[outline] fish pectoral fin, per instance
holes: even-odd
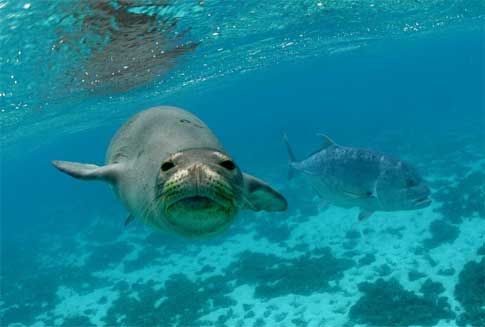
[[[326,211],[330,206],[330,202],[325,200],[321,200],[318,204],[318,210],[321,211]]]
[[[343,193],[352,198],[356,199],[360,199],[369,198],[373,196],[372,192],[361,193],[357,193],[353,192],[343,191]]]
[[[124,223],[124,226],[127,226],[136,219],[135,218],[132,214],[129,214]]]
[[[366,210],[362,209],[359,213],[358,218],[359,221],[361,221],[365,220],[371,216],[374,212],[375,211]]]

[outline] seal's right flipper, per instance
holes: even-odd
[[[109,182],[111,183],[116,181],[116,178],[119,173],[120,169],[120,164],[114,164],[102,166],[98,166],[93,164],[86,164],[73,162],[63,161],[52,161],[52,164],[59,170],[75,178],[85,180],[99,180]]]
[[[246,204],[248,209],[255,211],[262,211],[262,210],[270,212],[277,211],[287,211],[287,201],[284,196],[275,190],[270,186],[261,180],[255,177],[245,173],[243,173],[243,176],[246,189],[246,193],[245,195],[247,202]]]

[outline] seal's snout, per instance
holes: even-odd
[[[224,177],[208,165],[199,162],[180,169],[167,179],[164,185],[161,198],[163,205],[165,216],[169,224],[183,233],[187,233],[193,235],[217,232],[227,227],[237,212],[235,193],[232,187]]]
[[[194,181],[194,186],[196,190],[198,190],[205,179],[208,179],[209,168],[205,165],[199,163],[195,163],[188,168],[189,173],[192,177]]]

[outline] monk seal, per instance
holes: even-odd
[[[283,196],[263,181],[243,172],[229,155],[207,125],[191,113],[176,107],[161,106],[142,111],[131,118],[120,128],[112,139],[106,155],[106,165],[102,166],[64,161],[52,161],[53,165],[62,172],[81,180],[100,180],[109,183],[130,213],[128,221],[137,218],[156,229],[189,237],[206,237],[220,233],[228,228],[239,211],[243,209],[258,211],[283,211],[287,209],[287,201]]]
[[[415,168],[401,160],[372,150],[342,146],[337,144],[324,134],[317,134],[325,140],[322,148],[301,161],[297,161],[286,136],[284,138],[290,161],[289,177],[291,178],[295,172],[299,172],[306,177],[317,193],[322,199],[330,204],[346,208],[351,207],[360,207],[359,220],[363,220],[371,216],[374,211],[382,211],[414,210],[424,208],[430,205],[430,190]]]

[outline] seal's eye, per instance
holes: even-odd
[[[225,160],[220,163],[220,165],[228,170],[233,170],[235,169],[235,165],[233,161],[229,160]]]
[[[165,162],[164,162],[161,167],[161,170],[164,171],[164,172],[169,170],[175,166],[175,164],[173,162],[169,161]]]

